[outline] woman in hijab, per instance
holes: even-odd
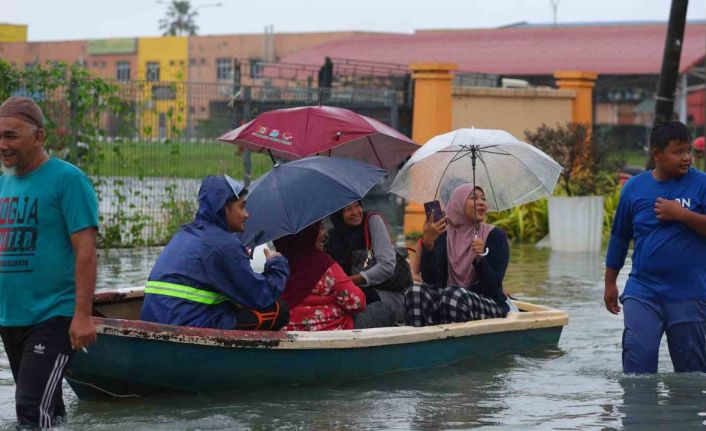
[[[405,319],[407,325],[419,326],[503,317],[507,315],[511,305],[503,292],[502,283],[509,260],[509,244],[505,231],[484,222],[487,211],[484,190],[467,183],[454,188],[449,199],[446,216],[437,222],[426,220],[422,240],[421,273],[423,284],[409,289],[405,296]]]
[[[380,289],[378,287],[393,277],[396,269],[396,251],[390,239],[390,235],[382,217],[375,213],[364,212],[360,201],[352,203],[330,216],[333,227],[329,234],[326,250],[361,289],[364,293],[368,304],[382,302],[388,305],[392,311],[396,321],[402,322],[404,318],[404,291],[410,286],[397,286],[397,290]],[[369,239],[369,246],[376,262],[366,270],[355,266],[361,262],[360,257],[367,253],[366,240],[366,233]],[[364,229],[367,221],[367,233]]]
[[[330,256],[323,252],[323,242],[327,236],[320,220],[295,235],[289,235],[274,241],[276,249],[289,260],[290,274],[281,298],[290,307],[290,321],[284,330],[302,330],[313,331],[347,329],[354,329],[354,315],[364,310],[366,306],[364,294],[350,279],[341,268]]]

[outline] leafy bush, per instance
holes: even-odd
[[[606,244],[609,238],[611,229],[620,198],[621,186],[616,186],[612,192],[604,196],[604,207],[603,230],[603,242]]]
[[[567,196],[598,195],[611,191],[614,184],[613,174],[622,162],[608,158],[608,145],[602,140],[592,138],[589,125],[580,123],[568,123],[564,126],[558,125],[553,128],[544,124],[538,128],[536,132],[525,131],[525,135],[528,142],[546,153],[564,168],[561,174],[560,184]]]
[[[542,199],[522,205],[497,213],[489,213],[487,222],[503,229],[511,240],[518,242],[529,242],[534,243],[546,236],[549,230],[548,217],[548,204],[546,199]]]

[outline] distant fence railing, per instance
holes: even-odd
[[[478,73],[462,71],[455,72],[453,77],[452,86],[457,87],[499,87],[501,84],[501,76],[499,75]]]
[[[243,152],[234,145],[217,141],[218,136],[268,110],[295,106],[323,104],[345,107],[377,119],[409,134],[411,122],[411,108],[406,110],[405,95],[401,90],[381,88],[338,87],[328,88],[253,86],[237,85],[231,82],[215,83],[141,81],[109,81],[110,92],[81,91],[68,85],[47,86],[40,89],[20,83],[10,94],[20,94],[32,97],[39,102],[47,118],[51,120],[47,148],[54,155],[76,163],[91,176],[99,195],[101,223],[100,235],[103,246],[139,246],[165,243],[179,226],[194,217],[200,180],[207,175],[228,174],[236,178],[255,178],[271,168],[269,157],[258,154],[248,155],[246,165]],[[79,115],[92,119],[90,130],[75,127],[74,120]],[[398,207],[388,210],[392,223],[401,223]],[[76,110],[78,97],[83,98],[84,110]],[[103,108],[91,110],[92,103]]]

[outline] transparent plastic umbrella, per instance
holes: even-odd
[[[563,168],[545,153],[501,130],[473,129],[459,129],[454,131],[434,137],[413,154],[397,175],[391,187],[392,192],[414,202],[421,203],[438,199],[445,203],[455,187],[462,183],[474,183],[484,190],[489,210],[500,211],[547,196],[551,195]]]

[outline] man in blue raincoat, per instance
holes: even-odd
[[[145,297],[141,315],[142,320],[174,325],[224,329],[248,329],[277,330],[287,324],[289,319],[287,306],[278,297],[283,290],[289,273],[289,266],[285,257],[265,250],[266,260],[265,269],[262,274],[254,272],[250,265],[249,254],[235,233],[243,231],[248,214],[245,208],[247,191],[228,176],[208,176],[203,181],[198,195],[199,207],[194,221],[181,227],[161,253],[150,274],[145,290]]]

